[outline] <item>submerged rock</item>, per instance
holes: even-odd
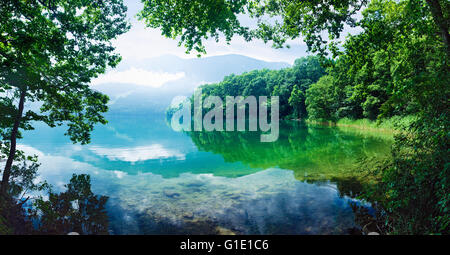
[[[178,192],[171,190],[164,190],[163,193],[166,197],[173,198],[177,198],[181,196]]]
[[[193,219],[194,217],[193,213],[191,212],[188,212],[184,213],[182,217],[185,219]]]
[[[217,226],[216,229],[218,235],[236,235],[236,233],[229,229],[224,228],[220,226]]]

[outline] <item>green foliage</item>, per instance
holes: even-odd
[[[306,117],[305,104],[305,99],[306,97],[304,92],[296,85],[294,85],[294,87],[288,100],[289,105],[294,109],[293,116],[296,117],[302,118]]]
[[[429,101],[424,101],[423,96],[433,90],[438,89],[434,84],[439,79],[447,79],[441,76],[449,71],[445,53],[445,48],[435,31],[435,27],[430,14],[421,2],[373,0],[363,12],[363,18],[359,23],[363,30],[360,34],[348,37],[344,44],[344,51],[328,71],[333,78],[329,89],[324,92],[324,96],[331,96],[334,104],[334,113],[328,115],[329,120],[344,118],[358,119],[363,118],[374,120],[380,117],[403,116],[418,114]],[[308,109],[312,111],[321,111],[312,105]],[[313,98],[308,101],[318,101]],[[424,17],[419,19],[418,15]]]
[[[306,111],[305,98],[306,91],[312,83],[316,82],[321,77],[325,74],[325,70],[321,65],[319,57],[309,56],[308,57],[297,59],[293,67],[280,70],[257,70],[245,73],[241,75],[232,75],[225,77],[222,82],[215,84],[208,84],[201,87],[204,96],[217,96],[221,97],[225,105],[225,100],[226,96],[254,96],[258,98],[258,96],[279,96],[280,100],[280,118],[306,118],[307,113]],[[168,114],[174,112],[174,108],[168,110]]]
[[[180,45],[184,44],[188,52],[193,49],[200,53],[205,53],[203,41],[209,38],[214,38],[217,42],[220,35],[224,35],[228,43],[234,35],[243,36],[246,41],[257,38],[267,42],[272,41],[275,47],[282,47],[288,39],[294,39],[302,36],[311,51],[327,55],[327,47],[323,47],[326,38],[323,37],[323,31],[327,34],[330,41],[329,49],[333,52],[337,51],[336,44],[345,24],[355,27],[355,21],[353,17],[367,2],[367,0],[353,0],[331,1],[320,0],[315,1],[277,0],[266,1],[260,0],[223,0],[219,1],[189,0],[166,1],[162,0],[143,0],[144,7],[138,16],[145,21],[147,26],[153,28],[160,28],[164,36],[179,40]],[[241,24],[238,17],[243,14],[247,14],[258,23],[255,29]]]
[[[44,183],[37,188],[32,189],[31,191],[38,191],[49,190],[45,200],[42,196],[32,198],[33,202],[28,202],[31,197],[23,198],[27,191],[23,191],[22,196],[13,196],[5,198],[0,197],[0,234],[57,234],[64,235],[70,232],[77,232],[81,234],[108,234],[108,218],[105,207],[108,198],[104,196],[97,196],[92,193],[90,179],[90,175],[73,175],[69,184],[65,185],[66,191],[58,194],[51,191],[50,187]],[[27,185],[21,186],[17,182],[10,186],[23,188],[27,188]]]
[[[292,170],[296,179],[313,183],[319,183],[330,180],[335,181],[347,187],[347,191],[342,190],[343,194],[348,191],[348,181],[354,183],[368,180],[363,172],[361,180],[359,176],[361,171],[354,171],[358,159],[375,156],[382,157],[389,155],[389,146],[392,142],[392,134],[388,132],[370,132],[353,128],[337,127],[325,128],[321,125],[312,125],[297,121],[281,121],[280,126],[280,136],[278,140],[269,144],[260,142],[260,132],[250,131],[242,132],[238,131],[232,132],[209,131],[197,132],[186,132],[199,150],[221,155],[226,162],[239,162],[251,167],[252,171],[277,167]],[[249,174],[247,168],[243,168],[246,170],[226,171],[218,175],[229,177],[236,177]]]
[[[65,185],[67,191],[57,194],[50,190],[48,196],[48,201],[41,197],[35,200],[33,212],[33,216],[38,224],[38,232],[44,234],[66,234],[70,232],[77,232],[81,234],[108,234],[108,218],[105,207],[108,197],[104,196],[97,196],[92,193],[90,179],[90,175],[76,175],[74,174],[69,184]]]
[[[368,119],[357,119],[357,120],[346,118],[339,119],[336,123],[336,125],[341,126],[352,126],[359,127],[362,129],[367,129],[388,130],[391,132],[394,130],[403,130],[410,125],[417,119],[413,116],[392,116],[394,117],[380,119],[375,121]]]
[[[397,135],[390,160],[372,168],[362,166],[379,178],[378,182],[367,187],[360,197],[372,202],[380,212],[375,220],[384,233],[411,234],[448,234],[450,230],[449,197],[450,188],[448,163],[449,133],[448,103],[449,93],[449,61],[445,46],[441,42],[431,15],[423,1],[372,1],[363,14],[362,26],[366,29],[362,34],[349,38],[345,47],[352,47],[345,53],[352,55],[347,76],[354,76],[357,82],[351,98],[362,103],[363,115],[369,117],[378,115],[378,118],[396,115],[414,115],[405,123],[396,123],[404,131]],[[372,44],[362,44],[357,41],[364,42],[367,38]],[[372,77],[364,78],[368,69]],[[347,61],[345,55],[337,61]]]
[[[217,1],[189,0],[165,1],[143,0],[145,6],[139,15],[149,27],[160,28],[165,36],[178,39],[190,50],[205,53],[203,41],[211,37],[217,40],[222,33],[228,42],[237,34],[248,40],[255,38],[273,42],[275,47],[282,47],[288,39],[303,37],[310,50],[324,56],[329,52],[333,53],[334,61],[328,61],[327,77],[316,56],[297,60],[294,67],[278,71],[264,70],[229,76],[221,83],[203,86],[204,95],[231,96],[280,96],[280,118],[306,118],[336,121],[345,117],[352,120],[366,118],[371,120],[394,117],[414,116],[412,121],[396,139],[391,158],[375,167],[365,166],[379,180],[366,186],[360,197],[372,202],[379,212],[376,220],[383,232],[409,234],[449,233],[449,132],[448,106],[450,73],[449,60],[450,53],[448,24],[450,7],[446,0],[372,0],[363,13],[363,17],[358,23],[351,17],[370,1],[363,0],[327,1],[263,0]],[[126,9],[121,0],[101,1],[69,0],[42,1],[4,0],[0,4],[0,136],[11,143],[1,143],[3,153],[14,152],[18,129],[32,129],[32,121],[42,121],[51,126],[68,124],[67,134],[75,142],[88,143],[94,123],[107,123],[102,115],[106,110],[107,97],[89,88],[90,80],[106,70],[108,66],[114,67],[121,58],[113,52],[111,41],[129,28],[125,20]],[[66,191],[60,194],[50,192],[48,200],[36,200],[36,215],[43,233],[62,233],[73,231],[84,233],[106,233],[107,218],[104,209],[106,198],[93,195],[90,189],[90,179],[86,176],[74,176]],[[7,190],[11,197],[0,197],[0,232],[5,233],[25,233],[29,227],[21,203],[14,200],[28,189],[39,189],[32,181],[36,174],[37,165],[35,159],[28,158],[32,165],[16,164],[4,171],[12,181]],[[352,26],[359,25],[362,29],[361,34],[348,36],[341,49],[336,45],[345,24]],[[237,17],[242,14],[248,14],[258,22],[256,28],[249,28],[241,25]],[[40,109],[22,112],[25,101],[42,103]],[[20,152],[9,157],[21,161],[27,159]]]
[[[4,168],[0,190],[1,196],[8,196],[9,184],[16,152],[17,139],[21,138],[20,130],[33,130],[32,124],[39,121],[53,127],[66,124],[68,128],[66,133],[73,142],[89,143],[90,133],[97,123],[107,123],[103,115],[107,110],[107,96],[90,88],[89,84],[92,79],[105,72],[107,67],[115,67],[121,58],[115,53],[111,41],[128,30],[129,26],[126,21],[126,8],[121,0],[101,1],[73,0],[45,0],[41,1],[15,0],[0,1],[0,74],[0,140],[9,141],[8,158]],[[32,107],[28,107],[27,103],[35,103]]]
[[[311,119],[322,120],[336,120],[335,112],[334,108],[335,100],[334,102],[333,97],[332,76],[325,76],[320,78],[318,82],[312,85],[307,91],[307,97],[306,101],[307,107],[308,112]]]
[[[406,234],[450,234],[450,215],[449,211],[450,205],[450,171],[448,165],[448,137],[442,136],[431,139],[418,137],[420,134],[402,134],[397,136],[395,145],[392,151],[391,160],[372,169],[374,175],[380,179],[377,183],[367,186],[361,198],[371,201],[380,212],[376,220],[385,233]]]
[[[75,142],[89,143],[89,134],[95,123],[107,123],[102,115],[107,109],[108,97],[89,88],[89,83],[91,79],[104,72],[108,66],[114,67],[120,60],[120,56],[115,53],[110,41],[128,30],[128,25],[125,21],[126,15],[126,9],[121,0],[103,1],[68,0],[36,1],[17,1],[8,0],[0,2],[0,28],[2,32],[0,36],[0,91],[3,91],[0,98],[1,108],[5,108],[0,119],[9,123],[0,127],[12,128],[14,121],[18,114],[18,110],[11,102],[25,92],[25,101],[34,102],[43,102],[39,111],[28,110],[21,119],[21,128],[30,127],[31,121],[43,121],[51,126],[60,125],[65,121],[68,125],[67,135]]]
[[[33,192],[39,192],[49,187],[46,182],[37,182],[36,178],[38,175],[37,171],[39,166],[36,156],[28,157],[22,152],[18,151],[15,156],[14,163],[11,168],[11,173],[7,192],[7,196],[0,196],[0,234],[30,234],[34,230],[24,207],[30,199],[29,194]],[[0,160],[4,159],[10,145],[0,143]]]
[[[32,223],[29,219],[26,212],[23,207],[23,203],[21,202],[19,203],[13,199],[0,197],[0,234],[14,235],[22,235],[29,234],[33,233],[33,228]]]
[[[369,1],[280,1],[239,1],[239,12],[229,9],[235,14],[246,12],[259,19],[257,29],[250,31],[250,37],[274,42],[276,46],[282,46],[287,38],[295,38],[302,35],[311,50],[325,55],[325,49],[330,50],[335,58],[329,63],[328,75],[319,79],[324,73],[312,80],[309,75],[301,78],[295,75],[301,73],[296,67],[272,73],[277,75],[266,75],[266,92],[280,97],[280,117],[303,117],[307,112],[310,120],[338,121],[343,119],[347,122],[364,119],[377,120],[404,131],[397,137],[390,159],[375,166],[366,164],[363,168],[379,178],[377,182],[367,186],[361,197],[371,201],[380,212],[376,221],[383,232],[409,234],[449,233],[449,172],[448,167],[449,129],[449,89],[450,71],[449,60],[450,54],[448,22],[450,16],[448,0],[372,0],[362,12],[363,18],[355,24],[363,28],[361,33],[347,37],[340,50],[335,43],[344,23],[352,24],[351,14]],[[201,27],[202,22],[208,23],[208,16],[186,25],[177,22],[165,24],[156,22],[151,18],[162,10],[152,12],[148,7],[160,5],[158,1],[146,1],[147,9],[141,15],[151,25],[165,29],[175,29],[181,35],[186,32],[197,36],[197,41],[192,42],[189,37],[181,37],[181,43],[185,43],[188,47],[204,39],[210,28]],[[221,84],[208,87],[208,93],[215,91],[222,95],[239,95],[249,82],[240,76],[231,76]],[[167,15],[181,14],[175,9],[186,1],[174,1],[168,9]],[[330,42],[323,41],[320,32],[328,31]],[[218,5],[229,5],[231,1],[220,1]],[[226,24],[222,19],[214,24]],[[208,1],[205,5],[218,2]],[[189,1],[194,5],[199,1]],[[185,12],[192,13],[188,7]]]

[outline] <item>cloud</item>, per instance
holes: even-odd
[[[125,175],[126,177],[127,173],[122,171],[113,171],[117,178],[122,179]]]
[[[68,182],[72,173],[79,174],[89,174],[93,175],[99,173],[99,169],[87,163],[83,162],[76,161],[70,158],[65,156],[53,155],[47,154],[29,145],[23,144],[18,144],[17,147],[19,150],[24,151],[26,155],[34,155],[38,156],[40,166],[38,172],[39,174],[35,180],[36,183],[41,182],[46,180],[53,185],[56,185],[57,188],[62,190],[64,188],[64,184]]]
[[[143,7],[142,3],[129,0],[124,1],[129,9],[128,14],[132,26],[130,30],[113,41],[113,44],[124,59],[146,59],[168,54],[175,55],[182,58],[196,58],[197,53],[193,50],[190,54],[186,54],[186,48],[177,46],[179,41],[163,37],[160,29],[147,28],[143,21],[136,20],[135,16]],[[253,40],[249,43],[239,36],[235,36],[229,45],[222,34],[218,43],[215,38],[211,38],[203,42],[207,51],[206,57],[230,54],[238,54],[266,61],[287,62],[291,64],[298,58],[306,55],[306,44],[300,39],[289,41],[290,49],[276,49],[272,48],[270,43],[266,44],[261,40]],[[247,25],[254,25],[255,21],[243,16],[239,16],[243,23]]]
[[[155,159],[159,159],[176,158],[179,160],[184,160],[186,155],[178,151],[164,148],[161,144],[153,144],[148,146],[141,146],[130,148],[112,148],[96,147],[92,147],[89,149],[97,155],[107,157],[109,160],[114,161],[136,162],[150,160]]]
[[[118,83],[133,84],[150,87],[158,88],[168,82],[177,80],[186,77],[184,72],[173,73],[148,71],[143,69],[133,68],[129,69],[124,71],[118,71],[112,70],[105,74],[97,78],[92,81],[92,85],[97,85],[107,83]]]
[[[130,31],[116,39],[113,43],[118,53],[122,56],[124,60],[137,59],[145,59],[157,57],[163,55],[169,54],[177,56],[181,58],[197,58],[197,52],[193,51],[189,54],[186,54],[186,50],[184,46],[178,47],[178,40],[169,39],[162,36],[159,29],[146,28],[142,21],[132,20],[132,27]],[[266,44],[261,40],[253,40],[250,42],[245,41],[242,37],[236,36],[232,40],[228,45],[223,35],[217,43],[213,37],[203,42],[206,48],[207,54],[203,57],[208,57],[229,54],[237,54],[246,56],[261,60],[279,62],[281,61],[293,64],[294,60],[302,56],[306,56],[306,44],[300,39],[288,41],[291,48],[276,49],[272,48],[270,43]]]
[[[143,4],[138,1],[126,0],[125,2],[128,7],[128,13],[132,27],[130,31],[116,39],[113,43],[119,53],[126,59],[143,59],[156,57],[167,54],[171,54],[184,58],[196,58],[196,52],[194,51],[187,55],[185,47],[178,47],[178,40],[174,40],[163,37],[160,29],[146,28],[144,22],[136,19],[135,15],[143,8]],[[207,56],[214,56],[228,54],[238,54],[262,60],[278,62],[282,61],[293,64],[296,58],[308,55],[306,45],[302,38],[287,41],[287,44],[291,46],[290,48],[276,49],[272,48],[270,43],[266,44],[261,40],[253,40],[249,42],[245,41],[242,37],[235,36],[228,45],[223,35],[221,35],[219,42],[215,42],[215,38],[211,38],[203,42],[207,51]],[[239,19],[243,24],[255,28],[256,22],[245,15],[240,15]],[[348,33],[355,34],[359,33],[361,29],[347,27],[346,25],[341,37],[345,38]],[[358,19],[361,17],[360,11],[355,17]]]

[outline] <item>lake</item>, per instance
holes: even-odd
[[[45,180],[61,191],[74,172],[91,174],[93,192],[109,197],[110,234],[343,234],[349,233],[349,229],[357,227],[350,203],[360,203],[355,197],[360,186],[354,170],[358,160],[367,157],[380,157],[387,154],[392,143],[392,135],[387,133],[346,128],[307,125],[294,121],[280,122],[280,138],[274,143],[261,143],[259,132],[175,132],[166,123],[164,114],[141,114],[131,115],[107,113],[108,125],[98,126],[92,134],[92,142],[86,146],[72,144],[61,127],[52,129],[41,125],[36,126],[36,130],[25,133],[18,147],[28,153],[38,155],[41,164],[39,180]]]

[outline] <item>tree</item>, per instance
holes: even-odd
[[[253,96],[257,97],[262,96],[267,96],[266,87],[266,81],[261,77],[256,77],[249,82],[243,91],[243,96]]]
[[[342,52],[339,57],[334,60],[332,65],[328,70],[333,79],[334,102],[336,106],[336,117],[356,119],[367,118],[372,120],[395,116],[403,116],[416,114],[429,103],[423,99],[424,91],[419,90],[424,79],[433,80],[433,76],[441,72],[440,68],[448,66],[448,61],[445,56],[445,49],[439,41],[439,35],[435,33],[431,15],[421,2],[373,0],[363,12],[359,24],[363,30],[360,34],[348,36],[343,45]],[[431,91],[439,88],[441,84],[437,83],[425,89]],[[442,63],[441,67],[437,68],[429,66],[434,61]],[[440,54],[444,54],[440,60],[436,59]],[[413,88],[416,92],[412,93]]]
[[[370,202],[379,212],[375,220],[383,233],[416,234],[446,234],[450,232],[449,201],[450,184],[448,163],[449,131],[449,113],[448,100],[450,92],[448,84],[450,77],[449,64],[445,46],[441,42],[431,15],[423,1],[391,1],[373,0],[363,14],[361,25],[364,29],[361,34],[349,37],[344,44],[344,51],[330,71],[333,81],[334,91],[350,92],[337,96],[338,108],[338,115],[342,114],[348,102],[357,107],[351,107],[355,112],[345,111],[346,116],[362,116],[379,119],[383,117],[413,115],[409,124],[396,123],[400,128],[393,145],[390,158],[373,167],[368,164],[362,164],[361,168],[366,170],[379,181],[365,188],[360,197]],[[319,96],[325,96],[330,93],[325,89]]]
[[[230,42],[234,34],[242,36],[248,41],[255,38],[261,39],[266,42],[272,41],[275,47],[282,47],[288,39],[294,39],[303,36],[309,48],[314,52],[326,53],[326,47],[323,47],[325,40],[322,35],[322,31],[327,31],[329,40],[336,41],[339,37],[345,25],[355,26],[355,21],[352,17],[366,4],[368,0],[348,0],[336,1],[314,0],[305,1],[289,0],[273,0],[269,1],[259,0],[224,0],[220,1],[188,0],[167,1],[163,0],[144,0],[144,7],[138,16],[146,22],[148,27],[155,28],[161,28],[163,35],[170,38],[179,38],[180,44],[184,44],[188,51],[195,50],[200,53],[205,53],[205,48],[203,44],[203,39],[214,38],[218,41],[221,34],[225,36],[226,41]],[[257,21],[257,27],[253,29],[242,25],[237,16],[247,14],[253,19]],[[279,17],[280,21],[272,18]]]
[[[305,93],[299,89],[298,85],[294,85],[294,87],[291,93],[291,95],[288,101],[289,105],[294,108],[294,117],[297,118],[301,118],[306,117],[305,97]]]
[[[45,234],[66,234],[70,232],[76,232],[82,234],[108,234],[108,218],[105,207],[108,197],[104,196],[97,196],[92,193],[91,188],[90,175],[74,175],[66,186],[67,190],[61,193],[55,193],[50,190],[48,196],[48,200],[44,200],[42,197],[36,200],[33,215],[38,223],[38,232]]]
[[[308,56],[296,60],[293,67],[279,70],[256,70],[239,75],[232,75],[225,77],[222,82],[215,84],[207,84],[202,86],[202,93],[206,96],[212,95],[221,97],[224,102],[226,96],[279,96],[280,102],[280,118],[307,118],[307,113],[305,103],[305,97],[306,91],[312,83],[316,82],[321,76],[325,75],[325,70],[320,64],[319,58],[314,56]],[[172,108],[166,113],[170,115],[176,110]]]
[[[139,15],[146,23],[149,28],[161,28],[163,35],[169,38],[178,39],[180,45],[184,44],[188,51],[195,50],[200,53],[205,53],[204,40],[213,37],[217,42],[221,34],[225,35],[226,42],[230,42],[234,34],[242,36],[248,41],[255,38],[261,39],[265,42],[273,41],[274,47],[283,47],[288,39],[295,39],[301,37],[307,44],[310,51],[326,55],[329,50],[336,56],[339,52],[338,43],[345,24],[354,27],[358,24],[354,17],[370,0],[341,0],[337,1],[319,0],[308,0],[304,1],[292,0],[219,0],[178,0],[174,1],[156,0],[143,0],[144,6]],[[449,13],[450,5],[447,0],[405,0],[409,3],[422,5],[425,11],[431,15],[435,23],[434,28],[441,36],[441,41],[447,50],[447,57],[450,57]],[[254,29],[241,25],[237,16],[247,14],[258,23]]]
[[[297,84],[293,88],[289,98],[288,102],[294,110],[293,114],[295,118],[307,118],[307,111],[305,102],[306,98],[306,92],[311,85],[319,80],[322,76],[326,75],[325,68],[321,65],[320,58],[313,56],[307,56],[309,57],[300,58],[296,60],[292,69],[294,78],[293,84]]]
[[[314,84],[307,90],[306,101],[307,108],[310,119],[323,120],[327,120],[336,121],[335,110],[335,106],[334,108],[335,101],[333,97],[333,90],[332,86],[333,82],[333,78],[330,76],[323,76],[318,82]]]
[[[107,96],[93,90],[89,86],[91,79],[104,72],[108,66],[115,67],[120,60],[120,56],[115,53],[110,41],[128,30],[129,26],[126,21],[126,9],[121,0],[102,1],[78,0],[5,0],[0,3],[0,72],[0,92],[1,124],[3,140],[9,140],[9,149],[0,190],[3,196],[7,193],[11,171],[16,152],[16,142],[20,135],[20,130],[32,129],[31,122],[42,121],[52,127],[64,124],[68,126],[67,135],[75,142],[87,143],[90,139],[90,133],[95,123],[107,123],[102,114],[107,111]],[[32,103],[30,109],[26,109],[26,102]]]
[[[444,0],[426,0],[427,3],[430,8],[431,14],[432,12],[433,19],[440,32],[440,34],[442,38],[442,40],[446,46],[447,52],[447,56],[450,57],[450,37],[449,30],[450,8],[450,4],[448,1]]]
[[[193,45],[201,45],[202,40],[222,32],[227,34],[226,40],[232,39],[230,35],[243,33],[248,39],[257,38],[274,42],[276,47],[283,45],[286,38],[304,37],[311,51],[317,51],[323,55],[329,50],[335,55],[328,70],[328,76],[323,77],[306,91],[306,103],[309,117],[315,119],[335,120],[345,117],[356,119],[364,118],[377,119],[394,116],[413,116],[407,125],[397,121],[399,128],[390,158],[374,169],[366,164],[362,167],[378,178],[378,182],[365,188],[360,197],[369,201],[381,211],[381,221],[386,233],[419,234],[441,233],[446,234],[450,232],[449,202],[450,186],[448,154],[449,142],[449,83],[450,77],[448,32],[450,3],[446,0],[372,0],[362,12],[363,18],[355,24],[362,28],[361,34],[348,36],[340,49],[335,43],[343,24],[352,24],[351,15],[370,1],[325,1],[317,0],[305,1],[283,0],[261,1],[172,1],[162,10],[162,1],[145,0],[145,6],[141,16],[149,26],[163,28],[163,34],[174,38],[180,35],[180,41],[191,51]],[[267,84],[273,95],[280,95],[280,116],[289,116],[295,103],[289,106],[288,101],[299,102],[301,87],[300,76],[295,75],[295,67],[276,74],[278,79],[271,79]],[[235,15],[246,13],[258,20],[258,28],[243,30]],[[219,5],[233,23],[212,14],[214,5]],[[332,42],[325,42],[319,34],[325,30]],[[195,13],[198,18],[182,20]],[[168,18],[169,22],[163,23],[162,18]],[[263,20],[268,17],[276,18],[271,20]],[[170,20],[170,15],[178,18]],[[212,17],[215,21],[209,24]]]
[[[0,234],[29,234],[33,232],[33,225],[25,209],[30,203],[30,193],[43,191],[43,190],[48,188],[47,182],[37,182],[36,178],[39,165],[36,157],[26,157],[24,153],[18,151],[15,156],[15,163],[11,169],[10,184],[9,182],[8,191],[9,197],[1,198],[0,209]],[[1,150],[0,155],[0,159],[3,159],[6,150],[10,147],[0,144]]]

